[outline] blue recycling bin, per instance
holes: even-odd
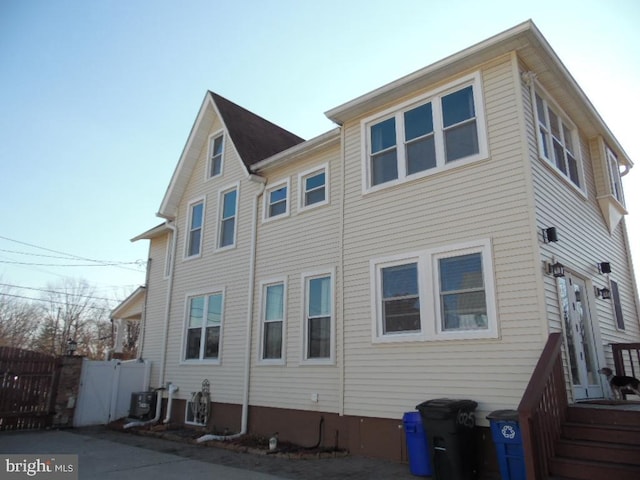
[[[432,476],[432,469],[430,459],[430,451],[428,446],[427,437],[422,422],[421,413],[417,412],[406,412],[403,416],[403,426],[405,431],[410,471],[413,475],[420,476]]]
[[[526,471],[521,432],[518,421],[518,412],[514,410],[498,410],[490,413],[487,417],[490,421],[492,436],[496,448],[500,472],[502,480],[526,480]]]

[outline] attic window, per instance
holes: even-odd
[[[625,204],[619,165],[617,157],[608,146],[606,149],[606,156],[607,168],[609,176],[611,193],[620,204],[624,206]]]
[[[208,160],[208,177],[211,178],[220,175],[222,171],[223,149],[224,142],[223,141],[223,134],[218,134],[220,135],[210,137],[209,143]]]

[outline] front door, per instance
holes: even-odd
[[[603,398],[603,392],[597,368],[595,344],[589,307],[588,291],[584,280],[568,273],[563,277],[559,278],[560,293],[565,327],[565,338],[570,364],[574,401],[596,398]]]

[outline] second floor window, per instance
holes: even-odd
[[[198,202],[191,204],[189,208],[189,225],[187,237],[187,247],[186,256],[189,257],[197,256],[201,254],[204,211],[204,201],[198,201]]]
[[[266,188],[265,199],[264,219],[267,220],[277,217],[286,216],[289,214],[289,179],[285,181]]]
[[[625,206],[624,196],[621,179],[619,162],[616,156],[609,147],[606,147],[607,166],[609,177],[611,193],[621,205]]]
[[[229,247],[235,244],[235,240],[237,208],[237,189],[233,189],[223,193],[221,201],[222,209],[220,223],[219,248]]]

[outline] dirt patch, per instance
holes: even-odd
[[[214,440],[198,443],[199,438],[210,433],[198,428],[187,428],[181,425],[145,425],[124,429],[127,420],[122,419],[111,423],[106,426],[112,430],[124,432],[136,435],[156,437],[177,442],[202,445],[209,447],[220,448],[233,451],[258,455],[270,455],[293,459],[316,458],[332,458],[348,456],[348,450],[319,446],[310,448],[294,444],[286,441],[278,440],[275,449],[270,448],[269,438],[259,435],[247,434],[237,438],[225,440]],[[226,431],[224,435],[230,435]]]

